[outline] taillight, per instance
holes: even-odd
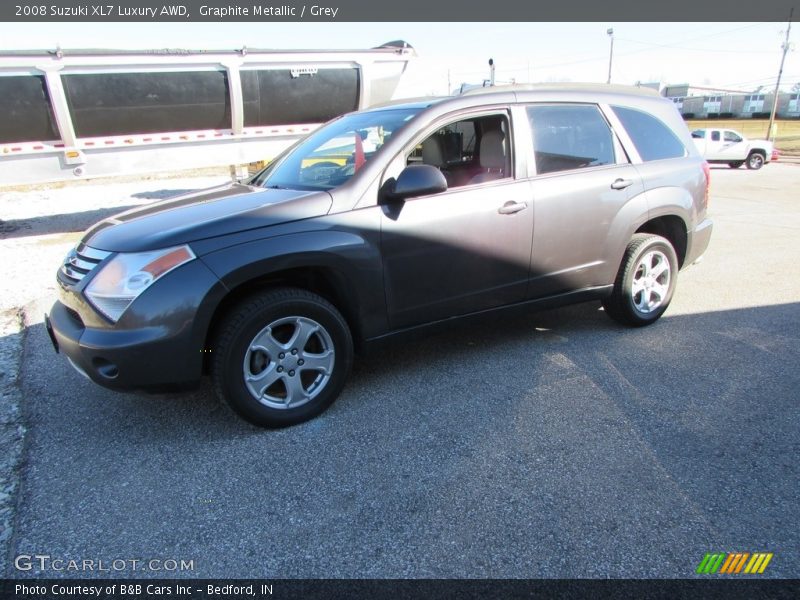
[[[780,153],[778,149],[773,149],[771,155],[771,159],[772,161],[776,161],[779,160]]]
[[[704,175],[706,180],[704,199],[705,206],[707,209],[709,202],[709,196],[711,175],[710,166],[708,162],[704,161],[702,166]]]

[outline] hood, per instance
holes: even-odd
[[[255,188],[238,182],[224,185],[177,197],[129,210],[103,220],[87,230],[82,241],[93,248],[114,252],[136,252],[159,249],[205,239],[327,214],[332,204],[332,197],[327,192]]]

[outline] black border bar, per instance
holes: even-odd
[[[726,0],[668,0],[662,1],[634,0],[449,0],[434,2],[427,0],[277,0],[120,0],[3,0],[0,4],[0,21],[23,22],[297,22],[305,21],[316,22],[549,22],[567,21],[582,22],[687,22],[787,21],[791,7],[800,8],[800,0],[764,0],[757,2]],[[457,31],[449,30],[446,35],[458,40]],[[223,14],[213,8],[228,9]]]

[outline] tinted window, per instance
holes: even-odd
[[[658,119],[646,113],[637,110],[615,106],[613,110],[622,123],[634,144],[642,160],[647,161],[680,157],[684,156],[686,152],[682,143],[666,125]]]
[[[724,141],[729,142],[740,142],[743,140],[740,136],[735,133],[731,131],[725,131],[724,134]]]
[[[711,134],[711,140],[714,141],[720,141],[720,132],[718,131],[712,131]]]
[[[533,132],[535,157],[538,174],[611,164],[615,162],[613,138],[608,126],[597,107],[586,105],[535,105],[527,109]]]
[[[256,70],[241,71],[244,112],[244,126],[324,123],[334,117],[358,109],[359,71],[353,68],[338,69],[310,69],[304,72],[296,69]]]
[[[383,145],[413,117],[419,109],[404,109],[400,108],[353,113],[333,121],[313,133],[273,162],[252,180],[252,184],[271,188],[309,190],[330,189],[344,184],[379,152]]]
[[[691,133],[691,134],[693,138],[704,139],[706,134],[705,130],[696,130]]]
[[[0,143],[10,143],[28,141],[54,141],[60,138],[55,125],[44,76],[26,76],[0,76]]]
[[[70,74],[62,76],[64,86],[76,133],[80,137],[213,129],[227,129],[231,127],[231,118],[227,74],[222,71]]]

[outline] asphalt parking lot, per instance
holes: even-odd
[[[52,303],[52,278],[61,256],[96,207],[54,229],[47,216],[25,217],[24,197],[0,193],[0,203],[17,202],[16,229],[3,233],[3,244],[29,244],[26,267],[10,275],[24,290],[24,319],[17,385],[22,395],[19,418],[25,430],[6,576],[333,577],[690,577],[706,552],[774,552],[766,577],[800,576],[800,481],[797,458],[800,454],[800,288],[796,258],[800,255],[800,166],[772,164],[757,172],[713,167],[711,212],[716,228],[705,260],[680,274],[676,296],[666,316],[651,328],[632,330],[615,325],[595,303],[521,316],[497,318],[392,347],[358,361],[345,393],[323,417],[288,430],[262,431],[243,422],[213,396],[208,385],[188,394],[147,396],[109,392],[85,380],[53,353],[41,320]],[[66,559],[128,562],[119,572],[18,571],[12,558],[36,554]],[[130,560],[193,561],[191,571],[132,571]],[[192,183],[146,181],[141,192],[157,190],[162,196]]]

